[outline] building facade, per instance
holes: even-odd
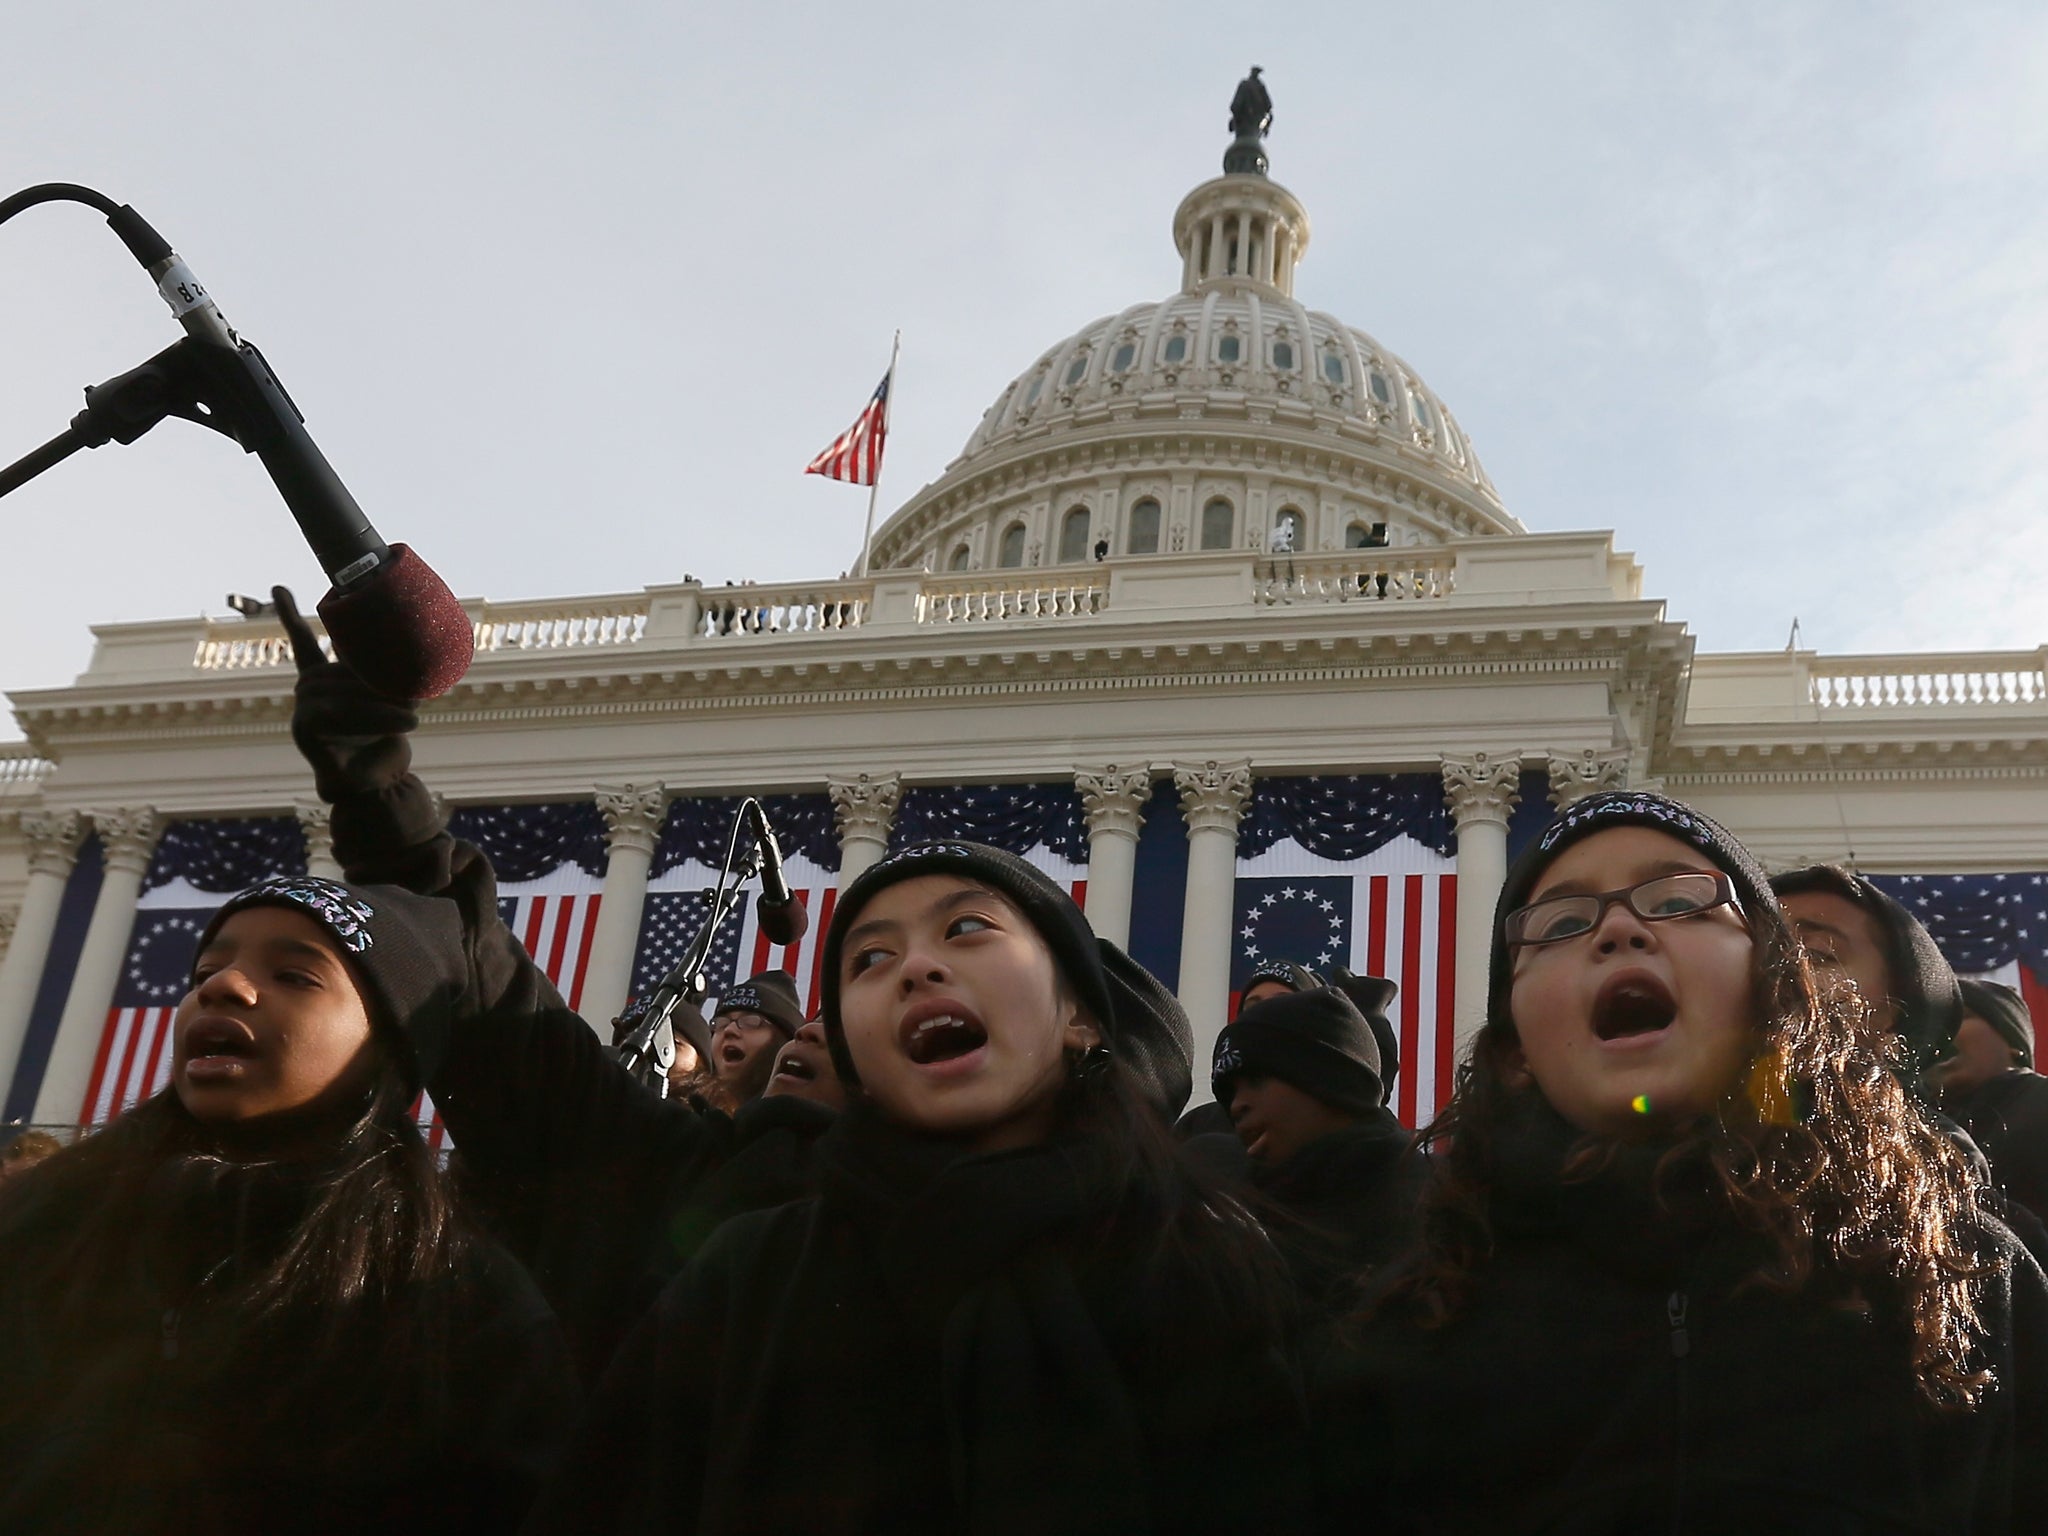
[[[1374,338],[1294,299],[1311,227],[1303,204],[1263,172],[1263,156],[1188,193],[1173,220],[1180,289],[1100,318],[1045,350],[1000,393],[952,464],[878,529],[868,578],[736,588],[672,583],[604,597],[475,606],[476,664],[452,694],[424,708],[415,761],[504,878],[506,917],[587,1017],[602,1021],[664,972],[693,930],[740,795],[765,795],[815,922],[800,945],[774,946],[747,915],[723,936],[713,979],[783,962],[816,994],[815,953],[835,888],[890,847],[926,835],[972,836],[1013,848],[1072,886],[1095,924],[1179,989],[1206,1052],[1250,966],[1275,958],[1389,974],[1399,982],[1403,1117],[1425,1120],[1445,1097],[1458,1049],[1482,1016],[1491,913],[1512,852],[1556,806],[1608,786],[1658,787],[1720,817],[1773,866],[1847,859],[1914,902],[1960,967],[2038,987],[2048,954],[2048,652],[1828,657],[1804,651],[1703,656],[1608,532],[1530,533],[1507,511],[1446,404]],[[91,664],[72,686],[10,695],[26,743],[0,750],[0,1063],[8,1119],[91,1124],[160,1085],[192,935],[221,895],[275,868],[334,872],[323,813],[287,734],[294,668],[274,623],[211,619],[99,625]]]

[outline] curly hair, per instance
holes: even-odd
[[[1992,1380],[1974,1357],[1982,1332],[1977,1283],[2002,1265],[1978,1208],[1979,1185],[1966,1159],[1901,1086],[1905,1047],[1898,1037],[1865,1029],[1854,992],[1822,993],[1791,930],[1774,910],[1752,915],[1752,985],[1757,1031],[1750,1077],[1683,1133],[1658,1161],[1658,1174],[1690,1161],[1709,1169],[1712,1198],[1736,1226],[1759,1237],[1770,1255],[1748,1281],[1790,1295],[1817,1286],[1860,1297],[1899,1319],[1910,1338],[1911,1366],[1921,1397],[1938,1409],[1974,1407]],[[1418,1251],[1382,1289],[1374,1308],[1412,1308],[1428,1328],[1457,1317],[1495,1246],[1488,1205],[1501,1167],[1501,1132],[1524,1095],[1541,1092],[1513,1068],[1518,1041],[1505,997],[1496,994],[1448,1105],[1419,1137],[1436,1165],[1418,1211]],[[1566,1180],[1592,1177],[1620,1144],[1589,1134],[1578,1143],[1564,1165]]]

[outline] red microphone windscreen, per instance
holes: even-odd
[[[444,695],[464,676],[474,654],[474,629],[468,616],[441,578],[404,543],[390,546],[392,558],[367,580],[345,592],[331,589],[317,606],[338,657],[370,687],[396,700],[419,701]]]

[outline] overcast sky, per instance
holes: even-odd
[[[1258,62],[1277,103],[1270,158],[1314,224],[1297,295],[1378,337],[1451,403],[1511,511],[1533,530],[1610,529],[1705,650],[1781,648],[1793,616],[1822,651],[2039,646],[2048,630],[2048,9],[2036,4],[1357,4],[715,5],[350,0],[346,5],[112,3],[11,9],[0,67],[0,189],[78,179],[134,204],[170,238],[292,390],[322,447],[386,537],[413,543],[462,595],[507,598],[624,591],[671,580],[830,578],[856,558],[866,493],[799,473],[866,401],[901,326],[904,349],[882,494],[885,512],[940,473],[1008,379],[1084,322],[1177,286],[1169,220],[1182,193],[1218,170],[1231,89]],[[0,687],[60,685],[86,666],[92,623],[220,612],[225,592],[326,586],[259,466],[223,439],[173,420],[134,446],[82,454],[0,503]],[[0,462],[61,431],[84,386],[138,363],[180,334],[145,277],[89,209],[46,206],[0,228]]]

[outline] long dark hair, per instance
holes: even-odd
[[[0,1246],[10,1270],[8,1283],[58,1339],[90,1335],[90,1321],[118,1288],[149,1289],[152,1252],[173,1254],[196,1238],[166,1225],[251,1202],[284,1215],[269,1231],[227,1256],[211,1293],[233,1309],[238,1337],[251,1349],[284,1335],[314,1354],[307,1367],[369,1370],[375,1358],[430,1367],[446,1344],[442,1307],[417,1304],[422,1297],[446,1298],[471,1242],[443,1175],[409,1111],[415,1094],[381,1044],[372,1044],[379,1057],[374,1086],[357,1114],[320,1153],[288,1162],[230,1159],[170,1087],[0,1188]]]
[[[1998,1266],[1977,1211],[1978,1187],[1966,1160],[1901,1086],[1905,1050],[1898,1038],[1862,1028],[1861,1004],[1852,991],[1821,991],[1792,932],[1774,909],[1750,914],[1756,1050],[1749,1081],[1682,1135],[1658,1162],[1660,1173],[1687,1161],[1704,1162],[1716,1201],[1741,1228],[1759,1235],[1769,1255],[1750,1282],[1791,1295],[1816,1284],[1859,1293],[1897,1318],[1910,1338],[1911,1368],[1921,1396],[1936,1408],[1966,1408],[1978,1402],[1991,1379],[1974,1354],[1982,1333],[1975,1283]],[[1428,1327],[1457,1317],[1495,1246],[1488,1205],[1502,1166],[1504,1131],[1536,1086],[1515,1068],[1518,1040],[1505,998],[1496,996],[1447,1106],[1422,1134],[1421,1145],[1434,1152],[1434,1174],[1421,1203],[1419,1250],[1378,1297],[1378,1306],[1412,1309]],[[1618,1143],[1587,1135],[1565,1162],[1566,1179],[1591,1177],[1615,1154]]]

